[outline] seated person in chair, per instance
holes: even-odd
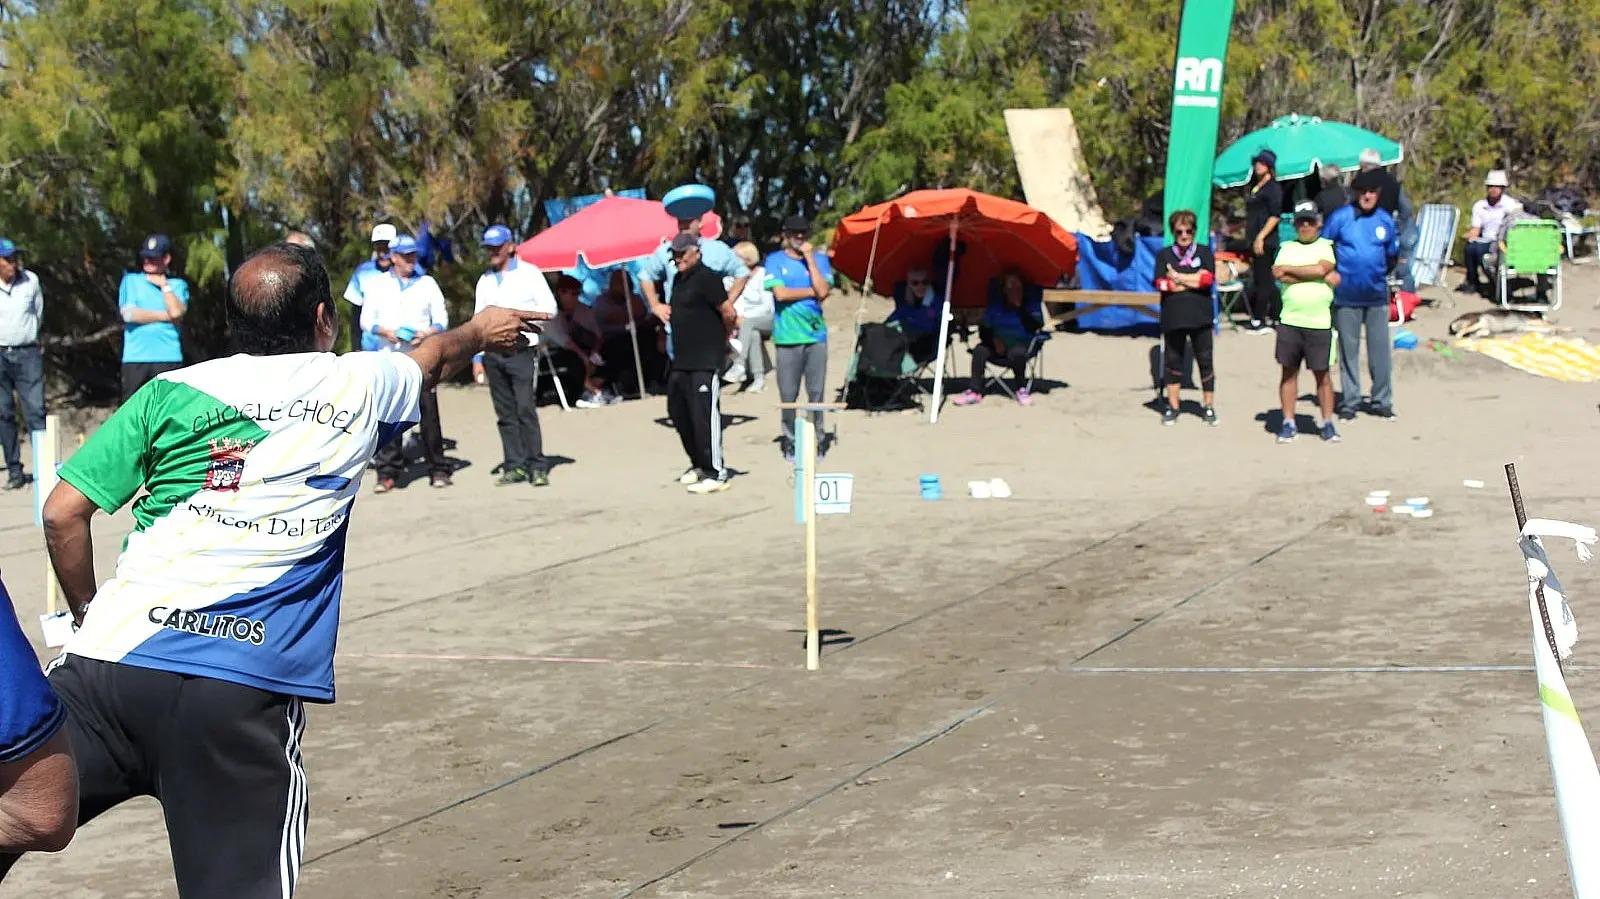
[[[545,324],[542,334],[543,340],[549,347],[551,362],[558,375],[562,369],[583,371],[583,390],[575,405],[581,408],[593,408],[619,402],[620,398],[604,388],[607,382],[605,360],[601,353],[603,331],[593,310],[581,301],[582,285],[575,277],[563,274],[558,280],[555,292],[558,309],[556,317]]]
[[[605,363],[604,369],[616,375],[609,383],[614,393],[635,394],[639,392],[633,349],[633,338],[627,327],[631,318],[637,333],[640,357],[639,367],[643,369],[647,387],[661,382],[666,360],[658,348],[657,333],[660,329],[660,320],[649,313],[641,293],[631,285],[625,285],[624,281],[631,276],[620,268],[611,272],[605,289],[597,299],[592,309],[601,329],[602,337],[601,355]]]
[[[953,401],[958,405],[972,405],[981,402],[985,383],[985,366],[992,360],[1010,367],[1018,385],[1014,397],[1020,405],[1031,405],[1032,400],[1026,377],[1026,369],[1035,349],[1034,340],[1043,330],[1042,290],[1035,286],[1027,285],[1019,272],[1010,271],[1003,275],[999,292],[992,292],[979,327],[979,344],[972,349],[972,376],[967,390]]]
[[[932,284],[928,269],[914,268],[908,271],[904,282],[896,284],[893,293],[895,308],[885,323],[899,324],[908,341],[909,352],[913,360],[919,364],[926,364],[936,360],[943,299]]]

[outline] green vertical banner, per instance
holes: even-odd
[[[1177,210],[1190,209],[1198,218],[1198,241],[1209,243],[1212,181],[1224,80],[1224,66],[1234,6],[1233,0],[1184,0],[1174,67],[1171,125],[1164,188],[1164,220]]]

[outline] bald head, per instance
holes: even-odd
[[[334,313],[327,273],[319,255],[310,248],[285,242],[268,246],[249,257],[234,274],[228,289],[227,320],[235,351],[255,355],[264,355],[327,351],[337,336],[337,318]]]

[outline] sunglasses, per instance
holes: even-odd
[[[1191,228],[1175,228],[1173,232],[1175,236],[1193,236],[1195,233],[1195,229]]]

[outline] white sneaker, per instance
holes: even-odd
[[[698,484],[701,479],[700,472],[695,468],[691,467],[677,478],[677,483],[681,485],[688,486]]]
[[[723,376],[723,382],[730,384],[737,384],[741,382],[745,379],[746,373],[743,366],[731,366]]]
[[[687,491],[692,494],[702,495],[725,491],[729,488],[729,482],[713,478],[706,478],[687,487]]]
[[[606,405],[604,398],[595,392],[591,391],[583,394],[574,404],[577,408],[586,409],[600,408]]]
[[[744,393],[760,393],[764,391],[766,385],[764,378],[757,378],[745,389]]]

